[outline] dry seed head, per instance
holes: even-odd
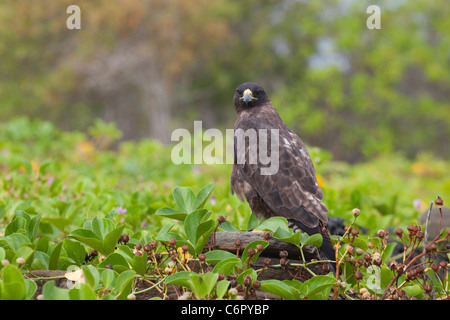
[[[435,203],[436,207],[441,208],[443,205],[444,204],[442,199],[438,196],[438,197],[435,201]]]

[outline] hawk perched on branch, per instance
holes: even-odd
[[[320,233],[324,239],[320,250],[327,259],[335,261],[335,253],[326,229],[328,208],[321,202],[324,195],[317,182],[314,167],[307,149],[302,141],[286,124],[280,117],[262,87],[252,82],[239,85],[236,90],[233,101],[237,114],[237,119],[235,124],[234,161],[231,178],[231,192],[237,194],[241,201],[247,200],[253,213],[266,219],[275,216],[281,216],[287,219],[291,228],[300,229],[310,235]],[[274,163],[268,163],[267,157],[276,162],[277,166],[268,173],[262,170],[267,169]],[[256,133],[257,140],[252,140],[253,135],[248,132]],[[255,161],[255,155],[261,156]],[[266,161],[261,161],[264,154]]]

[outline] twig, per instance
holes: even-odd
[[[428,243],[427,237],[428,235],[428,227],[430,219],[431,212],[433,204],[433,201],[431,201],[430,204],[427,215],[426,222],[425,232],[424,241],[424,247],[423,251],[425,252],[425,249]],[[423,261],[425,261],[425,254],[423,257]]]

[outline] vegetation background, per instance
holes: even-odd
[[[172,131],[177,128],[193,130],[193,120],[203,120],[203,128],[233,128],[235,118],[232,98],[237,84],[253,80],[263,86],[283,119],[309,146],[331,215],[351,219],[351,208],[358,207],[363,212],[357,223],[375,232],[378,228],[401,227],[418,222],[427,205],[439,195],[447,202],[450,197],[449,157],[450,117],[450,9],[445,0],[389,0],[369,1],[340,0],[324,1],[265,0],[231,1],[219,0],[54,1],[5,0],[0,3],[0,162],[0,233],[4,231],[18,209],[41,215],[40,235],[58,242],[89,218],[103,217],[113,209],[131,231],[146,230],[157,233],[166,220],[154,214],[157,209],[174,203],[171,194],[176,185],[190,186],[197,192],[211,181],[216,183],[212,198],[204,205],[217,216],[222,215],[244,230],[250,215],[249,207],[230,195],[229,180],[232,165],[173,165],[170,158]],[[381,7],[381,30],[370,30],[366,27],[367,7],[373,3]],[[81,10],[81,30],[69,30],[66,26],[67,6],[77,4]]]

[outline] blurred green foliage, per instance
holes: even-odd
[[[249,206],[231,195],[229,183],[232,166],[228,164],[189,164],[173,165],[171,158],[171,148],[153,140],[119,143],[116,149],[104,149],[105,140],[111,143],[121,135],[118,129],[99,120],[89,130],[90,134],[62,131],[50,122],[18,118],[0,126],[0,217],[3,229],[13,217],[16,210],[22,210],[32,214],[42,214],[41,231],[51,237],[63,237],[82,224],[88,218],[106,216],[111,210],[126,209],[125,214],[117,214],[115,218],[122,218],[135,230],[142,228],[156,232],[164,222],[165,216],[153,214],[159,209],[165,207],[177,207],[171,195],[175,186],[191,187],[196,194],[205,185],[216,183],[213,193],[214,201],[206,201],[205,207],[216,215],[223,215],[237,227],[245,230],[251,222]],[[353,165],[332,160],[330,152],[314,147],[309,149],[315,163],[319,184],[325,192],[325,203],[330,210],[330,215],[351,219],[351,209],[358,207],[363,212],[357,222],[373,231],[393,225],[405,226],[411,223],[418,224],[420,214],[425,211],[427,204],[439,195],[443,198],[450,193],[450,181],[446,173],[449,163],[428,154],[421,155],[417,160],[411,161],[399,155],[384,156],[369,162]],[[421,200],[422,208],[415,208],[412,202],[417,199]]]
[[[294,1],[252,0],[243,2],[194,0],[186,1],[119,1],[121,5],[111,5],[111,1],[77,1],[81,9],[81,30],[68,30],[65,25],[68,15],[65,11],[72,1],[1,1],[0,16],[4,27],[0,31],[0,97],[0,119],[7,120],[22,115],[50,120],[60,128],[86,130],[97,118],[116,122],[123,133],[123,139],[149,137],[168,143],[171,130],[178,127],[189,128],[194,120],[205,120],[205,127],[232,127],[235,117],[231,101],[236,85],[246,81],[255,81],[263,85],[283,118],[309,144],[329,150],[335,159],[355,162],[389,152],[399,153],[411,159],[426,151],[447,158],[450,154],[450,149],[445,147],[450,133],[449,101],[450,83],[449,67],[450,35],[449,7],[445,0],[376,1],[381,9],[381,30],[369,30],[366,26],[368,1]]]

